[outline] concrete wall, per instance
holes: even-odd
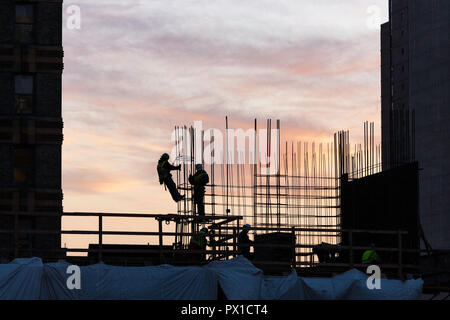
[[[391,99],[391,75],[390,68],[391,70],[390,51],[390,23],[388,22],[381,26],[381,97],[381,120],[382,130],[381,128],[382,136],[382,154],[383,170],[389,169],[391,160],[390,157],[390,121]]]
[[[15,102],[14,93],[14,74],[9,72],[0,72],[0,84],[1,82],[0,91],[0,115],[11,115],[15,112],[14,107],[14,100]]]
[[[397,134],[392,124],[389,111],[406,109],[415,112],[415,156],[422,170],[419,177],[420,185],[420,215],[425,234],[434,249],[450,249],[450,98],[450,60],[449,43],[450,17],[449,12],[450,0],[390,0],[390,22],[382,26],[381,34],[382,52],[382,124],[383,166],[386,170],[394,158],[392,144]]]
[[[10,129],[12,122],[17,123],[19,127],[14,127],[14,133],[21,132],[17,140],[17,135],[12,139],[3,137],[0,143],[0,190],[0,198],[12,208],[1,208],[6,211],[13,210],[12,202],[22,210],[33,212],[35,216],[20,217],[19,226],[29,229],[34,228],[49,230],[61,230],[61,220],[59,216],[51,217],[38,217],[39,212],[61,213],[62,209],[61,174],[61,148],[62,138],[60,133],[55,134],[52,130],[61,126],[61,70],[56,62],[43,68],[30,69],[24,53],[30,52],[27,46],[32,45],[47,46],[51,50],[62,45],[62,2],[29,1],[34,5],[34,15],[33,36],[28,38],[22,43],[17,43],[15,36],[15,5],[0,3],[0,44],[4,44],[8,47],[14,46],[21,49],[21,54],[16,53],[16,59],[23,60],[12,70],[4,64],[0,66],[0,114],[3,118],[0,123],[0,127]],[[29,74],[31,70],[39,70],[34,73],[34,84],[33,109],[32,114],[18,114],[15,107],[15,90],[14,75],[24,73]],[[34,151],[33,182],[31,186],[14,182],[13,175],[14,161],[13,150],[18,147],[31,147]],[[60,249],[60,234],[20,235],[19,240],[19,248],[25,241],[23,252],[19,251],[18,255],[27,254],[32,248],[34,255],[45,257],[51,253],[37,250],[52,249]],[[0,235],[0,248],[7,248],[0,253],[9,258],[17,246],[13,245],[11,235]],[[0,216],[0,226],[4,229],[12,229],[14,224],[10,216]],[[3,191],[12,187],[12,191]]]
[[[42,188],[57,189],[61,188],[61,145],[38,145],[35,150],[36,164],[35,178],[37,188]]]
[[[408,14],[410,35],[409,40],[410,77],[409,94],[410,100],[409,107],[416,110],[416,156],[423,170],[420,175],[420,208],[421,218],[425,233],[433,248],[450,249],[450,97],[450,55],[449,46],[450,0],[410,0]]]
[[[14,4],[10,3],[0,3],[0,43],[3,43],[10,42],[14,41]]]
[[[62,4],[60,3],[40,2],[42,3],[36,3],[36,10],[35,14],[36,28],[35,36],[37,44],[48,45],[61,45],[62,41]]]
[[[35,114],[39,116],[54,117],[61,117],[62,82],[62,78],[61,74],[51,73],[37,73],[35,79],[35,85],[36,89],[35,100]]]

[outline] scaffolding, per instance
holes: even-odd
[[[242,226],[247,223],[251,224],[254,237],[270,233],[292,233],[296,241],[293,254],[296,258],[295,265],[310,265],[319,261],[313,252],[314,247],[323,244],[336,245],[341,243],[342,236],[340,195],[341,177],[346,174],[353,180],[380,171],[381,149],[374,142],[374,125],[366,122],[364,126],[364,144],[355,145],[353,154],[350,150],[349,131],[341,131],[334,134],[333,141],[326,143],[281,140],[281,123],[278,119],[272,127],[272,120],[268,119],[262,129],[258,129],[258,123],[255,119],[252,128],[246,131],[229,128],[229,118],[225,118],[225,135],[214,129],[200,130],[193,126],[176,127],[173,134],[175,157],[175,164],[182,164],[182,170],[176,172],[175,179],[179,190],[186,198],[178,203],[176,214],[163,215],[166,222],[175,221],[175,229],[172,235],[174,248],[187,248],[192,235],[197,233],[202,226],[217,232],[215,250],[226,254],[211,255],[215,259],[229,258],[227,252],[236,252],[231,249]],[[194,173],[196,163],[202,163],[210,178],[210,182],[206,187],[205,206],[206,218],[199,219],[195,211],[192,188],[188,181],[189,175]],[[123,232],[124,235],[136,236],[153,235],[153,233],[131,232]],[[20,214],[19,209],[5,213],[13,217]],[[99,217],[98,233],[102,233],[102,221]],[[120,214],[113,217],[135,217],[128,214]],[[120,234],[105,232],[106,235]],[[99,239],[100,249],[103,242]]]
[[[265,126],[259,129],[255,118],[253,128],[246,130],[230,128],[228,116],[225,120],[225,135],[221,134],[219,130],[199,128],[195,126],[175,126],[173,137],[175,145],[175,165],[182,164],[182,172],[177,172],[176,181],[179,191],[186,196],[184,200],[178,203],[177,209],[178,215],[196,215],[191,186],[188,181],[189,175],[195,172],[195,164],[201,163],[210,176],[210,183],[206,186],[205,209],[208,215],[243,216],[243,224],[250,223],[258,234],[294,227],[310,230],[296,233],[296,242],[308,246],[324,243],[339,244],[341,237],[339,230],[340,226],[340,179],[345,173],[354,179],[381,171],[381,147],[374,144],[374,123],[364,122],[364,144],[355,145],[353,153],[350,151],[349,131],[340,131],[334,134],[334,140],[327,143],[320,143],[301,141],[281,141],[281,122],[277,119],[274,127],[271,119],[266,120]],[[311,248],[297,248],[301,260],[309,259]],[[185,226],[187,232],[196,232],[202,223]],[[179,243],[186,243],[190,239],[184,238]]]

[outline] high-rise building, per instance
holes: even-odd
[[[382,132],[383,165],[385,169],[416,159],[421,169],[419,176],[419,208],[421,224],[428,241],[434,249],[450,249],[450,75],[450,52],[449,48],[450,18],[450,0],[389,0],[389,22],[383,24],[381,30]]]
[[[56,251],[61,249],[61,217],[62,209],[61,164],[62,133],[61,96],[63,61],[62,34],[62,0],[29,0],[25,1],[1,0],[0,5],[0,188],[0,256],[6,258],[25,256],[56,257]],[[38,233],[46,229],[47,234]]]

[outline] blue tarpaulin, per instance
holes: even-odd
[[[0,264],[0,299],[18,299],[23,300],[46,299],[81,299],[85,300],[112,299],[202,300],[216,300],[219,283],[228,300],[271,300],[336,299],[389,300],[420,299],[423,283],[422,279],[405,281],[381,279],[381,289],[367,289],[367,275],[355,269],[331,278],[312,278],[298,277],[294,270],[289,276],[264,276],[263,272],[242,256],[226,261],[215,261],[203,266],[178,267],[166,265],[143,267],[123,267],[106,265],[102,263],[80,267],[80,289],[68,287],[67,282],[72,273],[66,273],[71,264],[64,262],[43,264],[40,258],[17,259],[7,264]]]

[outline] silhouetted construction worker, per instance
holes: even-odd
[[[317,245],[314,246],[312,250],[313,254],[316,254],[318,258],[320,263],[332,263],[336,261],[336,255],[339,250],[339,245],[333,245],[328,243],[322,242],[321,244]]]
[[[381,263],[381,259],[380,258],[376,251],[374,250],[375,246],[375,244],[371,244],[371,249],[365,251],[362,256],[362,264],[376,265]]]
[[[164,184],[168,189],[174,201],[177,202],[184,199],[184,195],[181,195],[178,191],[176,185],[173,180],[170,171],[175,170],[181,170],[181,165],[177,166],[172,166],[168,161],[170,156],[166,153],[164,153],[158,162],[157,169],[160,184]]]
[[[206,235],[207,237],[208,229],[204,227],[198,233],[193,235],[190,240],[189,248],[191,251],[192,262],[197,263],[199,263],[205,261],[205,256],[206,256],[205,252],[193,252],[196,250],[200,250],[204,251],[206,250],[207,240]]]
[[[203,170],[203,164],[196,164],[196,172],[194,175],[190,175],[188,180],[190,184],[194,187],[193,195],[194,199],[194,203],[197,207],[197,213],[201,216],[205,216],[204,195],[205,197],[205,187],[209,182],[209,177],[206,171]]]
[[[248,233],[250,229],[251,226],[249,224],[245,224],[243,227],[243,231],[240,232],[238,236],[238,248],[239,254],[241,254],[249,260],[253,260],[253,256],[250,252],[250,247],[253,242],[249,238]]]

